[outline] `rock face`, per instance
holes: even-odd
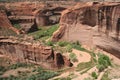
[[[118,3],[110,3],[104,2],[106,3],[80,3],[72,8],[66,10],[62,12],[62,15],[60,21],[60,26],[58,30],[53,34],[52,39],[53,41],[64,40],[71,41],[76,42],[74,41],[79,41],[81,44],[86,45],[90,47],[96,47],[96,46],[112,53],[118,57],[120,58],[120,54],[119,56],[120,51],[120,47],[119,40],[120,42],[119,35],[120,27],[119,22],[120,14],[120,4]]]
[[[53,1],[51,4],[42,2],[16,2],[12,3],[0,3],[0,10],[4,10],[4,11],[6,18],[3,19],[9,21],[9,23],[12,27],[11,22],[14,26],[14,24],[18,24],[20,25],[20,29],[17,29],[24,33],[32,32],[31,29],[31,27],[33,31],[37,30],[39,26],[53,25],[54,24],[58,23],[61,15],[61,12],[66,9],[69,5],[70,3],[68,2],[67,4],[63,4],[62,2],[55,3],[57,2],[54,3]],[[14,30],[12,31],[16,31],[18,33],[16,29]],[[0,19],[2,20],[1,16]]]
[[[38,11],[36,14],[36,22],[38,26],[42,26],[55,24],[58,23],[61,15],[61,12],[67,8],[61,7],[57,6],[59,7],[55,7],[51,5],[51,6],[48,7]]]
[[[11,22],[8,20],[6,13],[4,10],[0,10],[0,28],[4,28],[3,27],[14,31],[15,33],[20,34],[19,30],[18,30],[12,26]]]
[[[42,44],[38,43],[37,44],[35,43],[31,44],[31,43],[25,41],[21,42],[16,39],[12,38],[4,38],[4,37],[2,38],[1,36],[0,41],[0,54],[5,55],[11,57],[13,61],[18,62],[29,62],[43,66],[45,68],[51,69],[54,68],[60,68],[64,66],[72,66],[72,64],[69,59],[59,53],[55,52],[51,47],[43,46]]]

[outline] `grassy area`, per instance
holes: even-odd
[[[71,43],[64,41],[60,41],[57,43],[60,47],[64,47],[68,45],[69,44]]]
[[[72,52],[72,49],[76,49],[82,51],[88,51],[86,49],[81,47],[81,46],[77,41],[74,43],[64,41],[60,41],[56,43],[55,44],[55,50],[61,50],[63,53],[68,52]]]
[[[54,71],[48,70],[46,70],[41,67],[37,67],[35,68],[34,66],[34,70],[30,71],[19,71],[18,73],[19,75],[18,76],[14,76],[12,75],[8,77],[0,77],[0,80],[48,80],[48,79],[53,77],[59,75],[59,73]],[[23,65],[19,65],[19,67],[26,67],[26,68],[30,66],[28,65],[29,66]],[[16,67],[15,66],[15,68],[16,68]]]
[[[58,29],[59,25],[57,24],[55,25],[54,25],[50,27],[39,27],[39,30],[35,32],[30,33],[27,35],[32,35],[33,36],[35,40],[40,39],[42,38],[43,40],[45,36],[46,37],[48,38],[52,36],[53,32],[54,32]],[[46,39],[46,38],[45,37],[45,39]]]
[[[103,76],[101,80],[112,80],[108,78],[108,71],[106,71]]]
[[[69,56],[71,61],[75,62],[79,61],[77,59],[77,57],[75,53],[70,53]]]
[[[2,66],[1,64],[0,69],[0,75],[1,75],[5,72],[12,69],[16,69],[21,67],[26,68],[35,66],[32,64],[20,63],[15,63],[17,64],[12,64],[8,66],[9,65],[4,66],[6,65]]]
[[[102,71],[109,66],[113,65],[111,63],[111,61],[108,56],[107,56],[103,54],[99,54],[98,58],[99,56],[98,61],[97,67],[99,71]]]
[[[16,69],[20,67],[25,67],[23,68],[32,67],[35,65],[31,64],[21,63],[15,63],[17,64],[13,64],[8,67],[8,69]]]
[[[79,71],[86,69],[88,69],[94,66],[94,64],[91,60],[90,62],[86,62],[80,63],[78,64],[76,70]]]

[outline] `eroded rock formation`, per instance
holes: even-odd
[[[17,30],[17,29],[13,27],[11,23],[7,17],[6,12],[4,10],[0,10],[0,27],[3,28],[3,27],[14,31],[15,33],[20,34],[19,30]]]
[[[64,66],[72,66],[72,64],[68,58],[59,53],[55,52],[52,48],[47,46],[43,46],[42,44],[38,43],[32,43],[24,41],[20,41],[12,37],[13,38],[7,38],[1,37],[0,40],[0,54],[3,55],[11,57],[12,60],[16,62],[29,62],[43,66],[45,68],[50,68],[48,69],[56,68],[60,68]]]
[[[7,15],[4,15],[8,18],[6,19],[7,18],[3,18],[8,21],[9,21],[9,24],[13,23],[12,24],[11,26],[15,24],[19,24],[20,25],[20,29],[19,30],[24,33],[32,32],[31,29],[31,28],[35,30],[34,31],[38,29],[38,27],[42,26],[51,25],[58,23],[61,15],[61,12],[66,9],[69,5],[71,3],[64,4],[60,2],[58,3],[54,2],[56,3],[52,2],[51,4],[47,3],[39,2],[16,2],[12,3],[0,3],[0,9],[4,10],[4,13]],[[13,29],[14,32],[15,30],[18,34],[18,31]]]
[[[62,12],[62,15],[60,21],[60,26],[58,30],[53,34],[52,39],[53,41],[64,40],[71,41],[76,42],[74,41],[79,41],[81,44],[86,45],[90,47],[94,47],[96,46],[101,48],[114,54],[118,57],[120,58],[119,54],[120,52],[120,42],[119,37],[120,25],[119,21],[120,15],[120,4],[118,3],[106,3],[108,2],[102,3],[94,3],[88,2],[90,3],[80,3],[72,8],[66,10]]]

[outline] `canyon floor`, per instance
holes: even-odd
[[[81,80],[95,80],[93,79],[100,80],[108,80],[117,79],[119,80],[120,76],[120,59],[119,59],[113,55],[104,51],[103,50],[98,48],[94,49],[89,48],[87,45],[82,45],[78,42],[76,41],[75,43],[63,41],[56,42],[52,42],[50,41],[51,37],[49,35],[45,35],[41,37],[46,31],[47,34],[46,30],[54,30],[52,31],[53,33],[56,29],[58,25],[58,24],[55,25],[41,28],[37,31],[32,33],[30,33],[24,36],[32,37],[31,36],[35,38],[35,40],[33,40],[37,43],[38,42],[42,42],[42,44],[53,47],[53,49],[57,51],[62,53],[62,55],[64,55],[69,58],[70,58],[70,60],[73,64],[73,66],[71,67],[64,67],[60,69],[56,69],[52,70],[52,71],[48,69],[44,69],[42,68],[38,65],[31,64],[27,63],[19,63],[14,62],[14,64],[10,63],[10,61],[8,57],[1,54],[0,57],[0,62],[1,66],[0,71],[1,69],[0,79],[3,80],[3,79],[8,80],[10,79],[15,80],[21,80],[19,79],[26,80],[39,80],[37,79],[44,80]],[[100,55],[101,55],[105,56],[106,54],[109,58],[110,63],[111,61],[111,65],[109,65],[106,67],[101,71],[99,71],[99,67],[98,69]],[[22,39],[24,37],[21,37],[21,41]],[[105,62],[104,64],[106,64]]]

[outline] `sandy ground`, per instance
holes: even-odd
[[[90,54],[85,52],[74,49],[71,51],[75,54],[76,54],[78,61],[73,63],[73,67],[77,67],[78,64],[84,62],[88,62],[92,59],[91,58]],[[87,76],[88,76],[90,72],[88,74],[80,75],[80,72],[73,71],[72,73],[74,73],[74,75],[78,76],[80,76],[72,80],[82,80]],[[48,80],[53,80],[57,78],[60,78],[69,76],[71,74],[71,71],[68,71],[60,75],[50,79]],[[69,54],[71,53],[67,53],[67,55]]]
[[[74,62],[73,64],[75,68],[79,63],[84,62],[88,62],[92,59],[91,58],[90,54],[85,52],[74,49],[71,51],[75,54],[76,54],[78,61],[79,62]],[[75,75],[73,76],[77,76],[72,79],[73,80],[84,80],[86,78],[91,77],[92,72],[94,72],[98,73],[98,68],[97,70],[96,66],[95,66],[89,70],[85,73],[83,74],[79,74],[81,73],[74,70],[72,73]],[[111,55],[111,54],[106,52],[99,49],[99,50],[94,51],[97,52],[101,52],[110,57],[111,60],[116,64],[120,65],[120,59],[119,59],[113,55]],[[53,80],[57,78],[59,78],[68,77],[71,73],[71,71],[68,71],[60,75],[50,79],[48,80]],[[106,69],[102,72],[100,72],[97,80],[101,80],[102,77],[106,71],[107,70],[109,69]],[[120,74],[118,72],[120,71],[118,71],[116,75]],[[113,71],[117,72],[114,70],[113,70]],[[68,52],[67,55],[69,54]]]
[[[79,62],[75,62],[73,63],[74,67],[77,67],[78,64],[82,62],[88,62],[92,59],[91,58],[90,54],[85,52],[74,49],[71,51],[75,54],[76,54],[78,61]]]
[[[84,80],[86,78],[91,76],[91,73],[95,71],[96,73],[97,71],[97,70],[96,66],[92,68],[85,73],[81,75],[80,73],[77,75],[79,76],[71,80]]]

